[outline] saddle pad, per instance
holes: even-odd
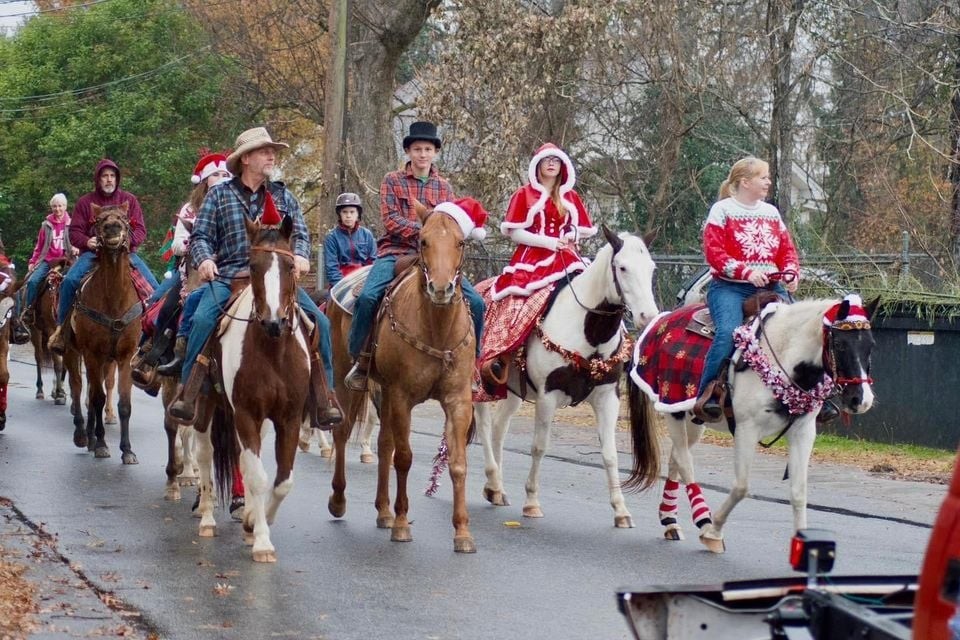
[[[250,317],[252,308],[253,293],[251,285],[246,285],[227,307],[219,323],[216,335],[219,338],[225,333],[228,327],[233,320],[232,316],[246,320]]]
[[[356,300],[362,291],[366,279],[371,269],[370,265],[359,268],[343,277],[331,290],[331,298],[347,314],[352,315]]]
[[[15,302],[13,298],[8,296],[0,299],[0,330],[4,327],[14,311]]]
[[[687,330],[695,313],[704,307],[700,305],[693,305],[659,315],[647,326],[635,346],[634,359],[635,365],[630,374],[631,379],[654,403],[655,410],[666,412],[691,411],[696,400],[698,387],[707,353],[713,340],[696,332]]]

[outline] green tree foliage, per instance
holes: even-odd
[[[92,172],[99,158],[108,156],[121,166],[123,188],[138,196],[145,213],[149,236],[141,254],[154,265],[159,266],[158,248],[172,216],[190,192],[190,178],[199,148],[225,149],[243,123],[236,110],[219,97],[235,72],[231,65],[208,50],[205,33],[170,0],[117,0],[88,7],[35,16],[10,38],[0,39],[0,156],[0,225],[7,252],[24,266],[51,195],[64,191],[72,208],[79,196],[93,189]]]

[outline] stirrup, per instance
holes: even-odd
[[[368,388],[367,381],[368,375],[368,371],[361,366],[362,355],[346,375],[344,379],[344,383],[347,388],[358,393],[366,392]]]

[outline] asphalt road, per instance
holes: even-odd
[[[346,517],[337,520],[326,512],[332,466],[315,451],[297,454],[294,486],[271,531],[279,562],[272,565],[255,564],[227,512],[218,508],[219,537],[203,540],[189,511],[194,489],[187,488],[181,503],[163,501],[165,446],[159,401],[135,390],[131,437],[140,465],[120,465],[118,426],[107,427],[112,459],[100,460],[71,444],[72,425],[67,408],[34,399],[32,358],[21,348],[12,353],[7,429],[0,434],[0,495],[10,499],[23,520],[55,535],[58,554],[94,589],[110,593],[139,614],[138,634],[177,639],[212,638],[629,638],[614,601],[616,587],[672,583],[702,583],[791,574],[785,560],[792,519],[782,475],[784,459],[764,456],[757,465],[751,496],[736,509],[726,530],[728,553],[716,556],[703,550],[693,535],[685,506],[681,507],[689,539],[680,543],[662,540],[656,512],[660,489],[626,498],[637,528],[614,529],[595,436],[588,428],[559,424],[542,471],[544,519],[524,519],[520,513],[529,461],[530,420],[516,419],[505,456],[505,483],[512,506],[495,508],[482,501],[482,451],[470,446],[467,497],[478,554],[453,554],[450,483],[446,476],[436,498],[423,496],[441,428],[439,407],[427,404],[416,412],[410,512],[414,541],[394,544],[386,531],[375,528],[375,465],[360,465],[358,447],[349,449]],[[811,470],[810,525],[834,530],[838,536],[837,574],[917,572],[944,487],[882,479],[848,467],[820,465]],[[731,476],[729,451],[704,446],[697,455],[700,481],[711,504],[717,508]],[[625,440],[621,444],[621,469],[630,466]]]

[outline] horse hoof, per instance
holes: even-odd
[[[191,486],[196,486],[198,481],[197,477],[183,476],[179,476],[177,479],[178,485],[182,487]]]
[[[360,462],[363,464],[371,464],[375,462],[375,456],[371,453],[362,453],[360,456]]]
[[[310,447],[310,443],[309,440],[305,441],[301,439],[298,443],[298,445],[299,449],[303,452],[308,452]]]
[[[255,539],[255,537],[252,531],[248,531],[245,527],[242,532],[242,538],[245,545],[249,546],[253,546]]]
[[[275,551],[270,550],[268,551],[253,551],[253,558],[254,562],[270,563],[274,563],[277,561],[277,557]]]
[[[332,458],[333,454],[333,449],[329,447],[325,448],[321,448],[320,455],[322,458],[326,458],[328,459]]]
[[[476,553],[477,549],[473,538],[468,536],[462,537],[454,537],[454,551],[457,553]]]
[[[496,506],[509,506],[509,501],[506,495],[501,491],[496,491],[487,487],[485,487],[483,491],[484,498],[490,503]]]
[[[716,554],[725,553],[725,544],[723,539],[709,538],[705,536],[701,535],[699,539],[702,544],[711,552]]]
[[[88,448],[88,440],[85,433],[75,433],[73,439],[74,444],[78,448]]]
[[[131,452],[126,452],[122,454],[122,463],[126,465],[134,465],[139,464],[138,459],[135,453]]]
[[[402,526],[398,527],[394,526],[392,531],[391,540],[395,542],[412,542],[412,537],[411,528],[408,526]]]
[[[669,527],[664,531],[664,538],[667,540],[676,541],[680,541],[684,540],[684,536],[681,529],[675,526]]]
[[[118,420],[116,416],[107,416],[104,420],[104,424],[107,425],[114,425],[118,423]]]
[[[337,500],[332,495],[328,502],[328,510],[330,514],[336,518],[341,518],[345,514],[346,508],[346,503],[344,499]]]
[[[615,516],[615,528],[634,528],[634,524],[631,515],[622,515],[620,516]]]
[[[217,536],[216,525],[205,525],[201,524],[199,528],[199,537],[206,538],[211,538]]]
[[[54,401],[55,405],[62,406],[66,404],[66,398],[61,396],[59,396],[54,398]]]
[[[174,485],[175,486],[168,487],[165,492],[164,499],[167,501],[181,501],[181,494],[178,486]]]
[[[111,456],[108,448],[104,446],[99,447],[95,447],[94,450],[95,458],[101,459],[104,458],[110,458]]]
[[[376,522],[377,528],[382,529],[392,529],[394,525],[394,516],[378,516]]]
[[[45,397],[43,392],[42,391],[38,391],[35,396],[36,399],[39,400],[44,400]]]
[[[544,518],[543,513],[539,506],[524,506],[522,512],[522,516],[530,518]]]

